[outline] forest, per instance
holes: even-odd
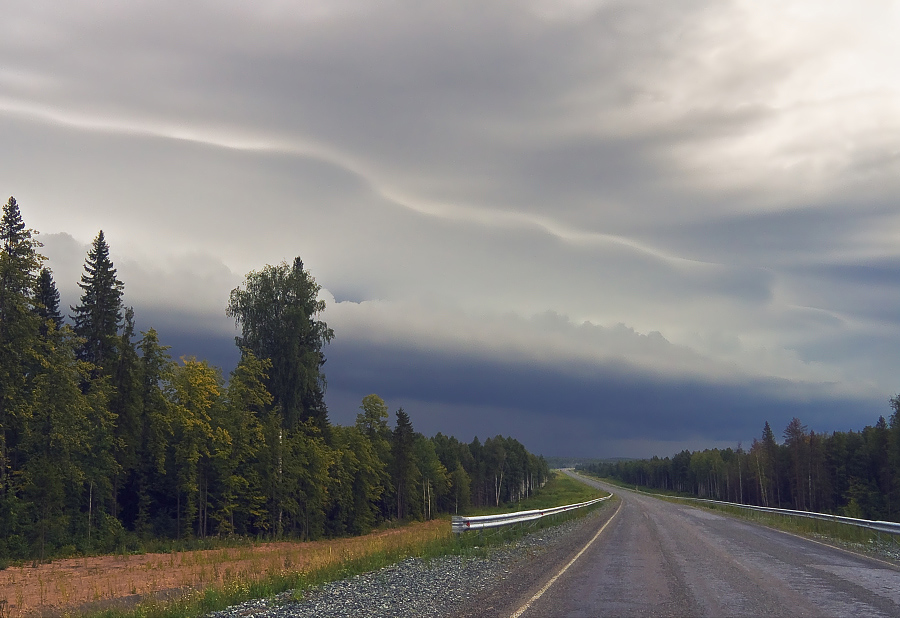
[[[746,504],[820,512],[859,518],[893,521],[900,521],[900,395],[890,400],[893,412],[888,423],[882,415],[874,425],[858,431],[816,433],[796,418],[792,419],[783,432],[780,444],[769,424],[765,422],[760,438],[754,438],[748,451],[742,448],[710,449],[692,452],[685,450],[671,457],[596,463],[580,467],[585,471],[632,485],[690,494],[699,497]]]
[[[464,513],[468,508],[518,501],[545,483],[550,471],[544,459],[528,452],[516,439],[500,436],[466,443],[440,433],[428,438],[414,430],[409,413],[400,408],[391,416],[385,402],[374,393],[363,398],[354,426],[331,425],[325,401],[324,347],[335,335],[320,318],[324,308],[319,286],[299,258],[249,273],[241,286],[231,291],[225,310],[239,328],[240,362],[227,378],[220,369],[194,357],[172,360],[154,328],[137,332],[134,311],[124,303],[124,283],[119,280],[102,230],[95,238],[85,259],[79,303],[64,317],[52,272],[46,267],[37,232],[27,227],[14,197],[3,206],[0,245],[0,561],[133,550],[149,539],[208,539],[212,537],[295,538],[307,539],[365,533],[388,521],[435,518],[440,513]]]

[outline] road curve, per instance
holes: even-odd
[[[525,618],[625,616],[665,617],[670,616],[738,616],[883,617],[900,616],[900,568],[699,508],[679,505],[590,481],[594,485],[618,495],[622,501],[621,509],[598,538],[538,599],[523,598],[510,613]]]

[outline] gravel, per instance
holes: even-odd
[[[377,571],[334,582],[306,591],[301,601],[294,601],[292,592],[283,593],[273,598],[253,600],[210,614],[210,618],[297,618],[304,617],[331,618],[342,617],[393,618],[400,616],[415,618],[443,618],[455,615],[478,595],[500,584],[524,561],[542,553],[580,526],[583,520],[579,519],[531,533],[511,544],[486,549],[483,556],[447,556],[429,559],[411,558]]]

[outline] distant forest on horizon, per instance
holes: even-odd
[[[695,451],[684,450],[672,457],[589,463],[578,468],[602,477],[611,478],[628,484],[692,494],[698,497],[755,505],[821,512],[859,518],[900,522],[900,395],[889,400],[893,411],[888,422],[882,415],[873,426],[867,426],[860,431],[816,433],[794,417],[783,431],[781,444],[766,421],[759,439],[754,438],[748,451],[742,448],[710,449]]]
[[[51,271],[45,266],[36,231],[26,227],[14,197],[5,203],[0,228],[0,561],[135,550],[145,540],[239,536],[306,539],[364,533],[385,522],[433,518],[439,513],[462,513],[473,507],[519,501],[547,482],[549,465],[513,438],[498,436],[467,444],[439,433],[429,438],[415,431],[407,411],[395,410],[393,428],[385,401],[373,393],[363,398],[354,426],[331,425],[325,403],[324,347],[335,334],[319,317],[324,308],[319,286],[299,259],[248,273],[242,286],[231,291],[226,310],[240,328],[241,360],[226,380],[219,368],[190,356],[174,362],[153,328],[137,334],[133,310],[124,304],[124,283],[118,280],[103,231],[96,236],[85,259],[80,300],[65,319]]]

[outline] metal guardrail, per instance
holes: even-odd
[[[509,525],[531,521],[566,511],[588,506],[610,499],[613,494],[607,496],[581,503],[543,509],[532,510],[501,514],[469,517],[457,516],[452,516],[452,532],[460,534],[468,530],[475,530]]]
[[[741,504],[707,499],[672,496],[647,492],[638,492],[654,496],[689,501],[708,503],[770,513],[836,522],[891,534],[900,534],[900,523],[875,520],[869,520],[822,513]]]

